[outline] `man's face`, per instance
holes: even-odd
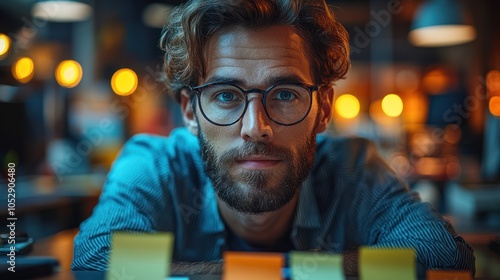
[[[290,126],[282,126],[275,123],[267,116],[261,101],[262,93],[250,93],[248,107],[241,120],[231,126],[217,126],[207,121],[201,114],[199,108],[192,115],[191,122],[197,129],[206,170],[212,181],[218,197],[232,208],[243,213],[259,214],[280,209],[292,199],[309,173],[314,160],[316,133],[325,129],[328,116],[324,116],[325,110],[318,106],[317,93],[313,93],[312,107],[307,117],[300,123]],[[277,81],[297,82],[312,85],[314,81],[305,43],[292,27],[274,26],[264,29],[252,30],[236,27],[212,36],[207,45],[206,53],[207,76],[200,84],[223,80],[232,82],[245,89],[254,88],[266,90]]]

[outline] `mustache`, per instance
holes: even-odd
[[[241,147],[231,149],[226,152],[220,156],[219,160],[221,163],[241,160],[247,157],[254,155],[268,156],[278,158],[284,161],[289,162],[293,161],[293,155],[288,149],[281,147],[276,146],[268,143],[260,142],[245,142],[245,144]]]

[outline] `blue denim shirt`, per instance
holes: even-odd
[[[474,271],[474,258],[472,249],[428,203],[421,202],[417,194],[409,190],[407,184],[392,171],[377,153],[373,144],[361,138],[335,138],[325,135],[318,135],[315,162],[310,174],[301,187],[299,200],[290,235],[294,249],[302,251],[317,250],[337,253],[355,250],[360,246],[395,247],[409,247],[415,249],[418,262],[426,268],[464,270]],[[168,137],[141,134],[135,136],[128,141],[110,170],[98,204],[89,218],[81,224],[79,233],[75,238],[72,270],[106,270],[110,248],[110,236],[113,231],[134,231],[147,232],[166,231],[175,233],[174,261],[196,262],[221,260],[222,254],[226,247],[226,229],[217,207],[216,195],[204,170],[199,148],[198,139],[184,128],[178,128]]]

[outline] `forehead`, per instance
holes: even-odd
[[[312,83],[313,79],[307,45],[305,41],[293,27],[285,26],[272,26],[267,28],[249,29],[241,27],[231,27],[220,32],[211,37],[207,44],[205,52],[206,74],[201,82],[206,83],[218,78],[230,79],[239,81],[245,86],[269,86],[270,81],[280,78],[296,77],[297,82]]]

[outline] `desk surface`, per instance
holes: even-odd
[[[36,279],[43,280],[73,280],[71,279],[78,280],[105,280],[105,272],[85,271],[75,272],[67,271],[65,272],[61,272],[56,274],[49,277],[41,278]],[[219,275],[191,275],[187,277],[191,280],[220,280],[223,278]],[[499,280],[499,277],[476,277],[475,280]],[[358,280],[358,277],[346,277],[346,280]],[[426,280],[420,278],[417,280]]]
[[[104,272],[70,272],[73,253],[73,239],[78,230],[74,229],[61,232],[53,236],[36,241],[34,248],[30,255],[33,256],[52,256],[59,260],[60,264],[60,272],[48,277],[39,279],[53,280],[80,279],[104,279]],[[493,234],[464,234],[463,237],[474,247],[476,258],[476,279],[500,279],[500,254],[494,252],[488,249],[488,243],[496,236]],[[220,279],[220,275],[196,275],[189,278],[192,280],[211,280]],[[347,278],[350,279],[358,279],[356,278]]]

